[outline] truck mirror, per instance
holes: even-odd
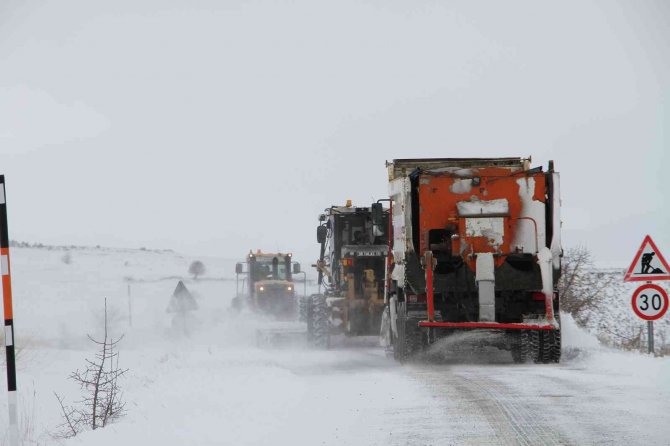
[[[371,212],[372,222],[374,226],[382,226],[383,224],[383,208],[382,203],[373,203],[371,206]]]
[[[293,274],[297,274],[301,273],[301,268],[300,263],[295,262],[294,264],[293,262]]]
[[[325,243],[327,235],[327,230],[326,226],[321,225],[317,227],[317,242],[321,244]]]
[[[235,269],[236,274],[242,274],[243,272],[243,264],[241,263],[237,263]]]

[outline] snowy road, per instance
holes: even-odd
[[[339,340],[329,352],[293,347],[266,349],[255,346],[255,330],[266,322],[228,311],[235,282],[220,280],[187,281],[199,304],[191,336],[180,336],[169,323],[172,316],[164,312],[178,272],[188,266],[188,260],[171,254],[84,251],[74,253],[75,268],[60,263],[60,253],[37,250],[16,250],[17,325],[25,346],[19,357],[19,397],[22,435],[27,445],[55,445],[52,435],[60,421],[54,390],[72,403],[82,396],[80,390],[66,378],[93,353],[84,333],[95,333],[102,296],[108,297],[115,333],[126,333],[121,349],[121,364],[130,370],[122,385],[128,409],[125,417],[105,429],[85,432],[64,444],[107,446],[126,445],[293,445],[670,445],[670,360],[607,350],[564,318],[564,360],[558,365],[516,365],[507,353],[490,348],[465,355],[452,347],[462,343],[456,338],[433,349],[430,363],[400,365],[386,355],[373,338]],[[0,446],[6,439],[6,394],[0,394]],[[207,262],[223,272],[232,270],[234,264]],[[127,296],[128,277],[132,277],[132,303]],[[131,303],[133,314],[132,327],[125,312]]]
[[[388,438],[378,438],[380,443],[399,444],[545,445],[670,444],[670,367],[668,363],[616,353],[588,353],[596,356],[580,359],[569,359],[559,366],[514,365],[505,353],[487,352],[464,359],[436,364],[415,364],[402,367],[379,358],[378,350],[358,350],[355,357],[334,366],[347,368],[352,374],[377,367],[382,371],[390,369],[408,389],[416,390],[415,398],[398,407],[383,407],[384,430],[389,432]],[[387,389],[392,395],[398,389]]]
[[[560,365],[514,365],[505,353],[487,352],[462,360],[400,366],[371,343],[359,341],[324,353],[292,349],[269,351],[248,348],[242,350],[211,347],[206,350],[172,353],[159,359],[162,372],[147,374],[127,390],[135,396],[131,416],[104,432],[84,434],[84,444],[179,444],[206,445],[233,443],[247,445],[272,444],[303,445],[610,445],[627,444],[666,445],[670,436],[670,365],[668,361],[612,352],[584,352]],[[154,359],[143,356],[140,363],[130,367],[148,371]]]
[[[667,374],[653,378],[666,380],[665,392],[659,392],[651,385],[637,385],[633,374],[589,370],[585,364],[568,363],[560,366],[474,365],[459,364],[450,366],[415,366],[408,369],[436,396],[435,401],[444,417],[444,435],[431,438],[428,444],[553,445],[667,444],[670,437]],[[616,360],[627,360],[618,354],[608,358],[614,368]],[[452,435],[461,431],[465,422],[465,435]],[[467,425],[474,427],[467,432]],[[421,419],[421,414],[417,413],[416,418]],[[595,367],[591,361],[588,367]]]
[[[227,444],[250,445],[511,445],[610,445],[629,444],[666,445],[670,436],[670,360],[647,358],[638,355],[598,350],[582,352],[558,365],[513,365],[506,352],[486,351],[470,357],[425,364],[398,365],[369,339],[350,341],[327,352],[291,348],[266,351],[245,343],[229,345],[225,335],[215,340],[210,335],[207,344],[200,337],[195,344],[180,341],[124,351],[123,363],[132,372],[124,387],[128,406],[128,415],[107,429],[81,434],[72,444],[99,445],[210,445]],[[53,428],[57,422],[51,390],[68,391],[61,378],[80,363],[86,352],[39,349],[29,358],[32,368],[23,371],[22,402],[30,409],[30,393],[38,395],[39,428]]]

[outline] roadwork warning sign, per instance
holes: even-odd
[[[670,268],[667,262],[649,235],[647,235],[643,241],[641,246],[636,254],[634,259],[624,277],[624,282],[641,281],[659,281],[670,280]]]

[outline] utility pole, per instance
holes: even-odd
[[[129,325],[132,329],[132,315],[131,296],[131,287],[129,282],[127,285],[127,288],[128,304],[129,314]]]

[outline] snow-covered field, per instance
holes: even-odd
[[[448,343],[435,348],[444,360],[428,364],[398,365],[378,347],[374,338],[339,340],[331,351],[316,351],[294,346],[271,349],[255,346],[255,330],[266,322],[250,315],[237,315],[227,311],[235,291],[234,260],[202,258],[209,272],[201,279],[184,281],[199,302],[195,327],[188,338],[173,328],[166,308],[177,281],[184,276],[192,259],[170,252],[132,250],[72,249],[70,265],[62,261],[64,251],[14,247],[12,257],[17,343],[22,347],[19,358],[20,414],[24,444],[131,445],[262,445],[347,445],[576,444],[670,444],[670,360],[607,350],[564,315],[565,360],[559,365],[514,365],[508,353],[490,349],[464,356]],[[86,432],[71,440],[55,440],[51,435],[61,420],[54,390],[71,402],[79,397],[79,389],[66,377],[95,352],[85,334],[97,334],[105,297],[110,311],[111,329],[115,335],[126,333],[121,345],[121,366],[131,369],[122,383],[127,403],[127,416],[105,429]],[[0,391],[0,444],[6,440],[6,394]]]

